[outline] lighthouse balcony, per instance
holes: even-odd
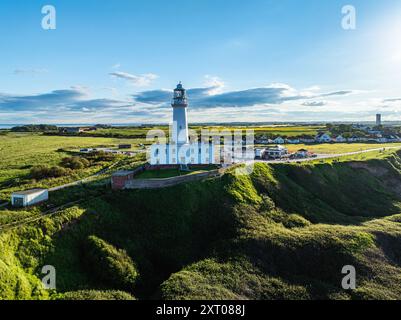
[[[174,98],[176,99],[172,99],[171,104],[174,105],[188,105],[188,100],[186,98],[180,99]]]

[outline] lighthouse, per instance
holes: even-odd
[[[219,163],[217,162],[214,156],[214,144],[210,142],[199,141],[190,141],[187,116],[188,100],[186,92],[181,83],[179,83],[174,91],[171,105],[173,109],[173,124],[170,130],[170,142],[166,144],[164,143],[156,143],[151,146],[149,152],[149,164],[155,166],[173,166],[188,167],[188,165],[206,165]]]
[[[181,145],[189,143],[188,127],[187,114],[188,102],[186,94],[186,90],[185,90],[180,82],[174,91],[174,94],[172,102],[173,114],[173,123],[172,142],[178,145]]]

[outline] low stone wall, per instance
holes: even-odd
[[[124,189],[155,189],[169,187],[183,183],[197,181],[209,178],[218,177],[223,175],[226,169],[219,169],[217,170],[213,170],[211,171],[192,174],[187,175],[168,178],[160,179],[135,179],[127,181]]]

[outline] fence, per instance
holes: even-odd
[[[169,187],[183,183],[192,182],[215,177],[219,177],[223,175],[226,169],[219,169],[217,170],[212,170],[212,171],[196,173],[187,175],[168,178],[160,179],[138,179],[128,180],[125,184],[124,189],[153,189]]]

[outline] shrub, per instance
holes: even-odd
[[[88,266],[94,271],[97,277],[115,287],[132,291],[136,283],[138,277],[138,273],[136,265],[124,250],[120,250],[103,240],[95,236],[89,236],[87,242],[86,254]]]
[[[103,151],[99,151],[97,152],[92,154],[92,158],[95,162],[106,161],[113,161],[116,157],[116,155],[111,153],[107,153]]]
[[[66,168],[71,168],[69,169],[77,170],[89,167],[90,165],[90,163],[88,159],[77,157],[70,157],[62,159],[61,165]]]
[[[36,166],[32,168],[30,174],[32,178],[39,180],[49,178],[56,178],[68,175],[71,173],[70,170],[57,166],[51,167],[50,168],[42,165],[38,166]]]
[[[63,300],[136,300],[133,296],[128,293],[121,291],[106,291],[86,290],[77,291],[68,292],[61,295],[56,299]]]

